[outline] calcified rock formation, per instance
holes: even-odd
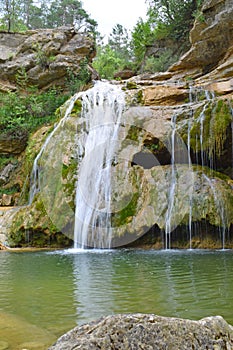
[[[116,180],[112,181],[111,194],[112,206],[111,210],[112,240],[111,245],[115,247],[130,244],[160,248],[212,248],[233,247],[233,234],[232,149],[232,87],[230,74],[232,67],[231,56],[232,52],[231,19],[232,8],[227,1],[213,1],[205,1],[203,8],[205,22],[196,22],[191,35],[193,45],[190,51],[175,65],[168,72],[134,77],[117,84],[126,91],[126,108],[119,131],[119,144],[117,156],[112,160],[111,176]],[[79,98],[73,106],[62,132],[58,133],[46,150],[39,163],[42,178],[43,190],[37,194],[31,206],[26,208],[21,208],[14,217],[7,235],[11,245],[44,245],[57,240],[62,231],[72,240],[74,221],[75,186],[77,181],[78,168],[84,152],[76,146],[84,144],[88,121],[85,118],[86,110],[81,111],[82,102]],[[207,70],[208,56],[198,58],[205,45],[213,48],[213,58]],[[222,27],[227,38],[215,55],[215,38],[218,43],[222,34]],[[101,98],[89,99],[90,106],[99,105]],[[69,102],[60,109],[62,117],[69,106]],[[96,233],[91,229],[93,238]]]

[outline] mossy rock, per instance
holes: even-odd
[[[77,99],[74,104],[73,108],[71,112],[71,116],[76,116],[80,115],[80,114],[82,110],[82,101],[79,99]]]
[[[137,89],[138,87],[136,82],[132,81],[127,81],[126,86],[127,89],[130,90]]]
[[[190,132],[190,145],[194,152],[205,151],[211,158],[215,153],[219,158],[223,150],[226,138],[228,126],[232,123],[232,118],[231,111],[228,100],[221,100],[215,101],[211,101],[206,104],[202,107],[198,108],[195,113],[193,123]]]

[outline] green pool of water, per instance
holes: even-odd
[[[154,313],[160,315],[196,319],[212,315],[222,315],[229,323],[233,324],[233,251],[153,251],[131,250],[101,251],[78,251],[69,250],[53,252],[0,252],[0,350],[8,345],[8,349],[15,350],[30,349],[37,350],[47,349],[49,345],[53,343],[57,337],[73,327],[105,315],[117,313]]]

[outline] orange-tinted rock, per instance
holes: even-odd
[[[156,105],[174,105],[184,103],[185,101],[188,97],[188,90],[183,88],[179,88],[174,86],[164,85],[158,85],[156,86],[151,86],[143,90],[143,101],[146,106],[151,105],[151,106]]]

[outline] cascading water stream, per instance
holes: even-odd
[[[208,104],[205,104],[203,109],[201,113],[199,118],[200,126],[200,143],[201,159],[201,165],[203,168],[204,164],[204,159],[203,142],[204,125],[205,117],[205,112],[207,108]]]
[[[192,192],[190,192],[189,197],[189,234],[190,250],[192,247],[192,213],[193,197]],[[188,120],[188,137],[187,141],[188,151],[188,160],[189,172],[193,171],[192,170],[191,153],[191,144],[190,146],[191,135],[190,135],[192,123],[191,118]],[[192,114],[191,112],[191,117],[192,117],[193,112]]]
[[[232,119],[231,124],[231,132],[232,140],[231,138],[232,148],[231,152],[232,154],[232,175],[231,173],[233,179],[233,108],[230,100],[228,100],[229,107],[231,112]]]
[[[175,197],[176,181],[175,159],[175,144],[176,124],[176,116],[175,114],[172,118],[171,123],[172,130],[171,135],[171,176],[169,192],[168,199],[168,208],[166,213],[165,222],[165,249],[170,249],[171,245],[171,241],[172,221],[172,215],[174,204]]]
[[[39,178],[40,174],[39,163],[38,163],[41,157],[52,138],[55,133],[59,128],[63,126],[68,117],[69,117],[72,110],[76,101],[79,97],[79,94],[77,93],[67,102],[69,103],[64,116],[54,127],[53,131],[49,134],[36,157],[34,161],[30,179],[30,183],[29,202],[29,206],[33,201],[34,197],[40,190],[40,180]]]
[[[110,85],[109,83],[97,82],[93,88],[75,95],[67,102],[65,115],[54,128],[45,141],[34,162],[31,178],[31,184],[29,205],[31,204],[36,193],[41,191],[40,184],[43,188],[40,166],[46,168],[41,158],[46,158],[50,151],[48,144],[54,144],[52,139],[56,131],[60,134],[61,130],[71,113],[78,98],[81,102],[82,106],[81,116],[78,116],[79,121],[73,129],[76,140],[73,144],[77,147],[74,159],[78,160],[77,171],[77,185],[75,203],[74,248],[111,248],[112,229],[111,224],[112,215],[111,196],[113,189],[113,165],[117,160],[118,147],[119,143],[118,136],[125,104],[123,91],[116,85]],[[179,209],[178,204],[180,200],[179,196],[180,179],[182,172],[179,168],[179,164],[185,165],[191,178],[192,171],[191,154],[191,132],[194,121],[193,109],[190,104],[191,115],[188,120],[186,159],[182,160],[182,147],[179,143],[179,118],[174,114],[171,123],[171,132],[169,136],[169,143],[171,158],[170,175],[167,196],[167,210],[163,222],[165,229],[165,249],[171,249],[171,235],[180,220],[175,217]],[[207,100],[202,107],[202,111],[195,120],[200,128],[197,151],[201,156],[200,165],[205,167],[206,163],[203,144],[205,135],[205,126],[206,110],[211,104],[212,95],[205,93]],[[214,180],[203,174],[205,181],[210,187],[221,223],[221,233],[223,249],[225,245],[226,218],[221,196],[216,192]],[[189,209],[189,218],[188,222],[190,245],[192,249],[192,221],[195,210],[195,199],[191,191],[187,192],[191,187],[187,186],[185,193],[189,206],[186,212],[187,214]],[[190,103],[197,100],[194,90],[190,90]],[[233,146],[233,120],[232,122],[232,148]],[[81,133],[75,134],[77,127]],[[70,230],[73,236],[73,225]],[[72,207],[72,219],[74,219]]]
[[[97,82],[93,88],[87,91],[82,93],[82,117],[85,121],[86,128],[84,136],[81,143],[79,141],[78,154],[84,153],[78,172],[78,180],[76,194],[75,226],[74,231],[74,248],[83,248],[87,247],[102,248],[111,248],[111,242],[111,167],[116,154],[118,139],[118,132],[124,107],[124,93],[119,87],[108,84],[110,83]]]
[[[63,118],[55,125],[53,131],[49,134],[41,148],[34,161],[32,171],[30,177],[30,187],[28,204],[26,205],[31,205],[35,196],[40,190],[40,170],[39,161],[52,138],[56,131],[61,127],[62,127],[69,116],[74,106],[75,101],[79,98],[79,94],[75,94],[68,102],[65,114]],[[0,225],[0,229],[1,231],[6,232],[7,231],[7,227],[10,226],[10,222],[12,221],[14,216],[22,206],[21,206],[14,208],[5,213],[4,218],[1,215]],[[4,230],[3,228],[4,225]]]
[[[214,182],[215,180],[210,179],[208,176],[203,173],[203,177],[209,186],[212,192],[217,212],[220,218],[220,224],[219,229],[222,237],[222,249],[226,248],[225,247],[225,243],[226,227],[227,220],[225,212],[224,201],[221,197],[221,194],[218,192],[217,194]]]

